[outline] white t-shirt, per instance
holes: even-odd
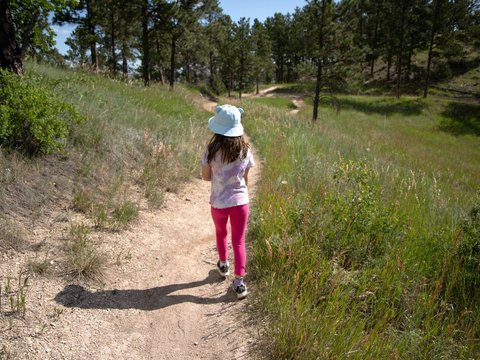
[[[240,158],[233,162],[224,164],[221,160],[221,153],[217,152],[214,159],[210,164],[212,170],[210,203],[212,207],[219,209],[248,204],[249,200],[247,186],[244,178],[245,170],[250,168],[255,165],[252,152],[248,149],[245,159]],[[201,165],[208,165],[207,158],[208,150],[206,147],[201,158]]]

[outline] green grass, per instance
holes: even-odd
[[[294,109],[295,109],[295,105],[288,99],[284,97],[257,97],[255,98],[249,99],[249,100],[245,102],[252,105],[259,105],[272,106],[277,108]]]
[[[26,235],[23,230],[16,225],[12,222],[7,220],[0,217],[0,254],[9,251],[22,251],[27,247]]]
[[[266,338],[262,344],[271,359],[350,358],[358,359],[373,358],[476,358],[480,353],[479,335],[480,297],[475,287],[480,281],[477,263],[470,258],[479,254],[478,221],[469,211],[479,203],[480,139],[474,133],[458,136],[441,128],[451,103],[434,99],[420,100],[413,98],[357,97],[350,96],[338,98],[339,108],[322,106],[318,123],[311,123],[311,106],[304,107],[298,116],[290,116],[283,110],[263,107],[251,108],[247,128],[252,140],[265,160],[262,178],[251,219],[249,238],[255,248],[250,271],[259,286],[257,308],[270,320]]]
[[[44,80],[63,100],[75,106],[86,119],[83,125],[73,128],[67,144],[74,153],[81,156],[76,169],[78,178],[73,194],[73,204],[77,210],[94,215],[100,215],[93,210],[107,205],[106,213],[117,213],[116,205],[139,201],[129,198],[129,193],[125,190],[133,181],[140,185],[152,206],[161,206],[164,192],[176,191],[181,183],[198,172],[198,154],[209,132],[204,125],[209,114],[197,108],[192,100],[192,92],[180,86],[171,92],[168,87],[157,85],[146,88],[139,82],[127,82],[114,80],[78,71],[67,71],[31,62],[27,67],[29,73]],[[126,221],[124,215],[120,222]]]

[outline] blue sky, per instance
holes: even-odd
[[[279,12],[283,14],[289,13],[293,13],[296,7],[302,7],[306,4],[306,0],[220,0],[220,5],[224,13],[230,16],[234,21],[238,21],[242,17],[249,18],[252,22],[256,18],[263,22],[268,17],[272,16],[274,13]],[[70,25],[66,25],[61,27],[53,26],[54,29],[57,34],[56,42],[60,53],[65,54],[68,49],[64,43],[66,39],[70,34],[74,27]]]
[[[219,1],[224,13],[230,16],[234,21],[238,21],[241,17],[250,18],[252,22],[256,18],[263,22],[268,17],[272,16],[274,13],[279,12],[283,14],[289,13],[293,13],[296,7],[302,8],[306,3],[306,0],[221,0]]]

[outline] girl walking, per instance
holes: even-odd
[[[209,119],[208,124],[209,129],[214,133],[202,155],[201,161],[202,167],[202,178],[207,181],[211,181],[211,193],[210,200],[212,217],[216,231],[216,241],[218,256],[217,268],[221,276],[228,277],[230,267],[228,256],[227,238],[228,232],[227,223],[230,218],[232,248],[234,253],[234,265],[235,279],[233,283],[233,288],[239,299],[246,297],[248,292],[243,279],[245,275],[246,263],[245,234],[249,212],[249,201],[247,185],[249,169],[254,166],[253,156],[248,143],[244,135],[244,130],[240,120],[243,109],[227,104],[216,107],[214,116]]]

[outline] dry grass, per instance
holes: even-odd
[[[0,252],[15,251],[22,251],[26,248],[27,244],[26,236],[25,232],[19,226],[19,225],[5,219],[0,219]]]
[[[94,246],[89,238],[90,232],[89,228],[87,226],[80,224],[70,226],[67,242],[66,253],[67,257],[66,268],[66,274],[74,278],[79,278],[85,280],[101,281],[103,277],[106,264],[106,255],[102,253]]]

